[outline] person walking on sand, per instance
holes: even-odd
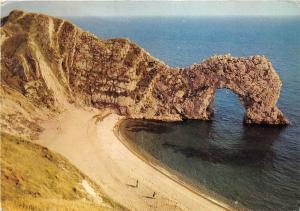
[[[152,196],[152,198],[155,198],[156,194],[156,192],[154,192]]]
[[[139,182],[140,181],[136,180],[136,184],[135,187],[138,188]]]

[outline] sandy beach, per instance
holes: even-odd
[[[218,202],[197,193],[184,186],[178,181],[166,175],[166,173],[159,171],[137,156],[124,145],[118,138],[114,132],[115,125],[123,118],[105,111],[99,114],[94,111],[73,108],[56,117],[56,118],[47,122],[43,125],[45,129],[41,135],[38,143],[60,153],[68,159],[77,167],[97,183],[108,196],[131,210],[232,210],[228,205]],[[137,179],[139,183],[138,187],[135,187]],[[154,192],[156,192],[155,198],[151,198]]]

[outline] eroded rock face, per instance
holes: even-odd
[[[276,103],[279,97],[281,85],[281,80],[266,57],[262,56],[256,56],[245,58],[239,58],[228,56],[215,56],[198,65],[193,65],[185,69],[188,78],[190,78],[191,90],[200,90],[204,87],[210,87],[214,93],[216,89],[224,88],[229,89],[239,96],[240,100],[246,111],[245,118],[245,123],[270,124],[282,124],[287,123],[287,119],[283,115],[276,105]],[[211,104],[212,102],[210,96],[207,96],[207,100]],[[209,116],[210,112],[204,112]]]
[[[237,94],[246,110],[245,123],[268,124],[287,124],[288,121],[276,105],[280,92],[281,82],[279,77],[266,57],[262,56],[244,57],[239,58],[228,55],[220,56],[214,56],[200,63],[182,69],[170,67],[150,55],[146,51],[127,39],[118,39],[102,40],[66,21],[40,14],[26,13],[19,11],[13,11],[8,17],[3,20],[1,31],[1,62],[2,86],[18,91],[36,105],[49,108],[61,107],[70,102],[87,105],[97,108],[112,108],[119,114],[134,118],[154,119],[168,121],[178,121],[184,119],[199,119],[206,120],[210,119],[213,113],[214,96],[216,89],[227,88]]]

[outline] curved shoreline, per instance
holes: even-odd
[[[186,181],[189,180],[182,175],[180,175],[173,170],[173,172],[169,171],[173,169],[168,168],[170,167],[165,166],[156,159],[152,157],[149,153],[138,150],[128,141],[128,138],[123,135],[121,129],[122,131],[121,124],[127,119],[120,119],[116,124],[114,128],[114,133],[115,135],[122,144],[132,153],[141,160],[154,169],[167,177],[178,184],[201,197],[213,203],[218,206],[222,207],[225,210],[247,210],[246,208],[241,206],[242,205],[230,205],[230,204],[223,201],[218,200],[214,198],[208,194],[201,192],[202,190],[195,186],[190,182]]]
[[[44,126],[45,130],[41,134],[40,139],[38,143],[51,149],[61,154],[66,158],[101,187],[103,192],[113,200],[131,210],[158,210],[179,210],[233,210],[230,206],[203,196],[198,191],[184,185],[173,177],[166,173],[161,169],[154,168],[149,162],[146,162],[138,156],[127,147],[123,143],[115,132],[119,125],[121,117],[104,111],[100,112],[73,108],[61,114],[54,119],[45,122]],[[154,200],[152,197],[153,191],[158,193]],[[139,187],[135,187],[136,180],[139,180]]]

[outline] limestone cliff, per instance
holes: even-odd
[[[1,20],[1,96],[4,109],[15,115],[16,110],[20,118],[33,124],[40,118],[39,111],[46,110],[50,112],[60,110],[70,103],[87,105],[96,108],[111,108],[116,112],[127,117],[136,118],[154,119],[168,121],[179,121],[183,119],[197,119],[206,120],[210,119],[213,113],[214,94],[217,89],[226,88],[231,90],[238,95],[246,111],[245,118],[245,123],[267,124],[288,124],[288,121],[276,105],[280,92],[281,80],[266,57],[262,56],[243,57],[239,58],[228,55],[220,56],[214,56],[200,63],[184,68],[172,68],[151,56],[146,51],[127,39],[114,39],[104,40],[84,31],[67,21],[41,14],[27,13],[15,10]],[[6,128],[12,127],[10,123],[6,123],[7,113],[2,112],[2,124]]]

